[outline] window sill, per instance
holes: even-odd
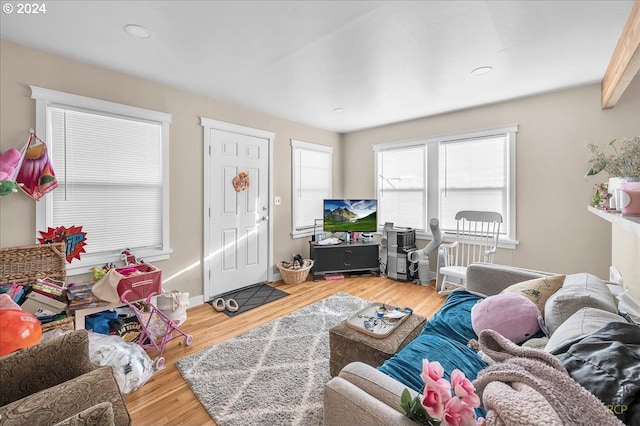
[[[120,262],[122,261],[120,254],[107,255],[101,254],[99,255],[84,255],[80,261],[75,260],[66,266],[66,272],[67,276],[72,276],[92,273],[93,268],[104,264]],[[135,250],[135,256],[141,259],[148,263],[169,259],[172,249],[167,250]]]
[[[498,248],[509,249],[516,249],[520,241],[505,238],[501,237],[498,241]],[[433,237],[431,233],[423,232],[416,231],[416,238],[423,240],[433,240]],[[443,238],[443,243],[451,243],[456,241],[455,234],[444,233]]]

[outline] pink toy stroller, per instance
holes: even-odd
[[[191,345],[192,341],[192,336],[183,332],[174,321],[169,318],[161,311],[151,303],[151,299],[156,293],[150,293],[145,300],[145,306],[152,308],[148,311],[142,310],[132,301],[126,300],[131,290],[126,290],[120,297],[122,301],[128,305],[134,312],[142,330],[138,339],[138,344],[146,350],[154,350],[159,351],[159,355],[154,361],[154,368],[158,370],[163,368],[165,364],[165,359],[163,353],[165,346],[168,342],[183,335],[185,345]]]

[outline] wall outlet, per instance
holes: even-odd
[[[281,203],[282,201],[280,196],[275,196],[274,199],[274,205],[278,206],[282,204]]]

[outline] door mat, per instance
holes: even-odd
[[[208,303],[213,306],[214,301],[218,298],[222,298],[226,301],[233,298],[238,304],[238,310],[234,312],[231,312],[226,309],[223,311],[226,315],[231,317],[268,303],[289,295],[288,293],[273,287],[265,283],[261,283],[213,297]]]

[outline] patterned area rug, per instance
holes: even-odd
[[[323,417],[323,386],[329,379],[329,329],[368,304],[365,300],[341,292],[246,332],[236,337],[179,360],[176,364],[179,370],[195,394],[218,425],[321,425]]]
[[[225,300],[234,299],[238,304],[238,310],[234,312],[231,312],[225,309],[223,312],[227,315],[231,317],[276,300],[289,295],[288,293],[274,287],[262,283],[240,289],[236,291],[230,292],[214,297],[207,303],[213,305],[214,301],[219,297],[221,297]]]

